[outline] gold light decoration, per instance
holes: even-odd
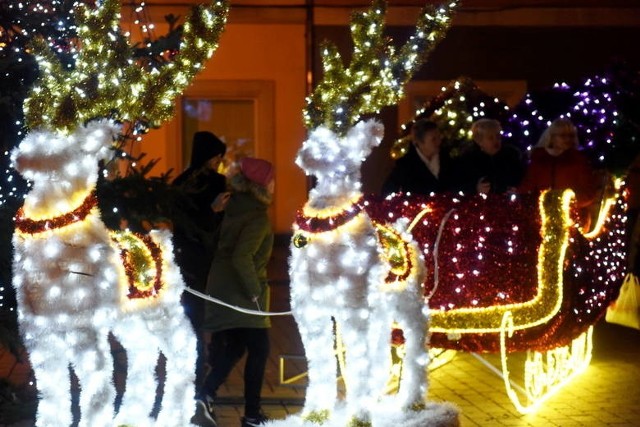
[[[502,320],[500,336],[501,345],[500,346],[501,364],[504,382],[508,396],[520,414],[532,413],[539,409],[543,403],[556,394],[559,390],[576,376],[585,371],[591,361],[593,344],[593,326],[575,339],[568,345],[552,349],[543,353],[535,351],[528,351],[524,367],[524,391],[527,401],[523,404],[520,399],[510,380],[510,376],[506,340],[513,335],[513,319],[510,312],[506,312]]]
[[[310,130],[322,125],[335,132],[344,135],[359,119],[361,115],[376,112],[384,106],[393,105],[404,95],[403,88],[424,61],[428,54],[444,36],[451,23],[451,14],[459,3],[455,0],[444,6],[427,5],[421,12],[414,35],[397,52],[389,40],[385,40],[383,33],[385,26],[386,2],[382,0],[375,0],[371,8],[364,12],[354,13],[351,22],[351,30],[354,46],[353,55],[349,67],[345,69],[340,55],[335,45],[328,42],[323,43],[321,50],[324,78],[316,87],[313,93],[307,100],[307,106],[304,112],[305,124]]]
[[[69,70],[63,68],[43,38],[34,40],[31,47],[39,64],[41,76],[24,105],[27,126],[32,129],[44,126],[69,132],[80,123],[100,117],[109,117],[118,121],[141,122],[156,128],[173,114],[173,101],[191,81],[216,49],[227,18],[229,3],[225,0],[217,0],[206,6],[196,6],[187,18],[183,28],[182,41],[179,53],[166,65],[158,69],[145,69],[133,59],[133,48],[119,27],[120,15],[120,0],[104,0],[99,7],[94,8],[84,3],[78,3],[74,10],[78,30],[78,36],[82,43],[73,68]]]
[[[499,118],[509,108],[504,102],[485,93],[468,77],[460,77],[443,86],[438,94],[426,102],[419,110],[415,111],[413,119],[402,124],[399,137],[393,144],[390,151],[391,156],[394,160],[402,157],[407,153],[411,140],[411,130],[416,121],[426,119],[436,123],[443,137],[444,142],[451,151],[451,155],[455,157],[461,154],[466,144],[472,143],[472,135],[470,129],[473,122],[483,117]],[[496,117],[497,111],[501,113]]]

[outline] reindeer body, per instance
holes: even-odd
[[[80,382],[80,426],[146,425],[189,426],[194,394],[195,337],[179,301],[184,284],[172,257],[170,235],[166,232],[152,232],[149,244],[159,247],[162,258],[159,262],[164,287],[149,299],[129,300],[130,282],[121,251],[101,220],[94,193],[98,174],[98,160],[110,158],[112,139],[118,128],[106,120],[79,127],[69,135],[45,131],[32,131],[12,154],[14,165],[33,185],[16,220],[17,229],[14,235],[14,285],[17,297],[20,329],[30,356],[41,398],[38,408],[37,426],[69,426],[72,421],[71,411],[60,410],[60,405],[70,409],[69,366],[73,368]],[[113,419],[115,391],[112,382],[112,362],[107,338],[109,331],[113,333],[128,351],[128,384],[117,420]],[[167,357],[167,375],[163,407],[156,422],[147,418],[153,408],[155,384],[154,371],[159,349]]]
[[[427,319],[420,288],[424,277],[423,263],[414,261],[403,280],[385,284],[391,268],[381,241],[378,228],[366,213],[360,190],[360,165],[373,146],[378,145],[382,138],[383,128],[381,124],[371,121],[358,123],[344,138],[340,138],[324,127],[314,130],[299,152],[296,162],[305,172],[316,176],[318,181],[294,228],[290,265],[292,309],[300,331],[308,362],[309,383],[303,412],[310,418],[327,416],[338,406],[334,346],[334,338],[331,318],[335,318],[337,333],[344,343],[346,369],[345,373],[347,410],[352,418],[367,421],[371,419],[370,410],[380,401],[390,368],[390,333],[394,320],[407,332],[407,363],[398,394],[394,399],[397,411],[416,404],[423,405],[426,388],[425,366],[428,361],[425,345]],[[419,252],[408,235],[402,235],[413,257],[419,257]],[[403,223],[388,225],[402,234]]]

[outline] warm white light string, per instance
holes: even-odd
[[[445,215],[441,221],[436,239],[434,246],[433,254],[434,266],[434,284],[433,288],[429,294],[425,298],[426,301],[429,301],[436,291],[438,287],[439,283],[439,278],[438,274],[439,270],[438,259],[439,246],[445,223],[446,223],[450,216],[456,209],[450,209]]]
[[[193,289],[189,287],[185,287],[186,291],[205,300],[224,306],[239,312],[252,315],[269,316],[281,316],[292,315],[292,311],[280,312],[266,312],[257,310],[253,310],[247,309],[229,304],[223,301],[200,292]]]

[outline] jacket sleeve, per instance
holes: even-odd
[[[397,163],[396,164],[387,178],[383,184],[381,192],[382,196],[387,196],[392,193],[401,191],[403,186],[401,173]]]
[[[243,292],[248,299],[261,294],[261,287],[260,280],[255,262],[255,257],[267,235],[268,237],[269,229],[268,218],[253,217],[248,220],[238,236],[238,241],[236,242],[232,256],[232,264],[240,280]]]
[[[518,188],[518,193],[526,193],[530,192],[539,191],[540,187],[537,177],[542,173],[536,162],[533,161],[525,167],[524,176]]]
[[[576,199],[578,207],[584,207],[593,203],[597,197],[599,184],[596,180],[597,178],[591,165],[587,157],[581,154],[578,159],[574,173],[576,181],[575,187]]]

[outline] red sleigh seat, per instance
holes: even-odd
[[[412,220],[422,215],[410,231],[423,253],[428,272],[424,284],[425,302],[430,307],[430,347],[477,352],[498,352],[500,348],[500,332],[504,314],[509,312],[513,318],[515,333],[507,342],[507,351],[535,350],[542,351],[566,345],[596,322],[616,296],[625,271],[624,234],[624,211],[626,205],[622,196],[604,201],[600,220],[593,232],[583,233],[578,226],[578,214],[572,203],[572,192],[549,191],[538,195],[499,195],[455,197],[451,195],[416,196],[395,195],[386,199],[371,197],[367,199],[367,212],[375,223],[393,222],[401,216]]]

